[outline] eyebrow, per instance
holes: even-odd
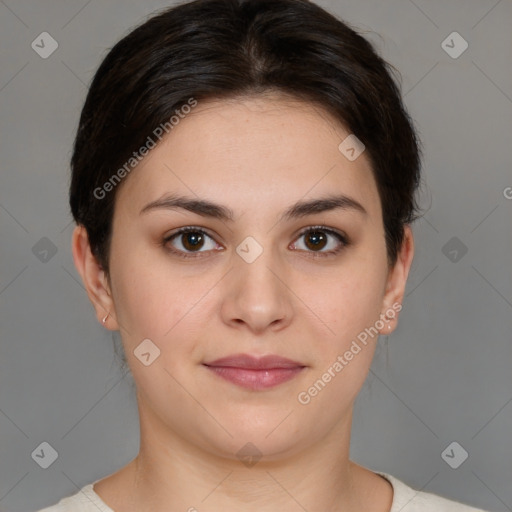
[[[142,214],[155,209],[184,209],[201,216],[218,219],[222,221],[234,221],[234,212],[228,207],[203,199],[199,199],[178,195],[169,195],[151,202],[144,206],[140,212]],[[367,211],[359,202],[352,198],[345,195],[329,195],[316,199],[296,202],[281,214],[278,221],[297,219],[308,215],[330,211],[339,209],[347,211],[355,211],[367,216]]]

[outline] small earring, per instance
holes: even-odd
[[[102,318],[102,323],[105,324],[107,319],[109,315],[108,311],[107,313],[103,319]]]

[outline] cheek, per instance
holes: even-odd
[[[180,277],[178,272],[171,273],[160,261],[149,261],[143,254],[139,254],[135,252],[122,259],[113,260],[112,271],[112,286],[116,313],[124,336],[130,341],[130,345],[136,343],[145,338],[153,339],[159,346],[172,335],[175,324],[185,317],[199,298],[197,289],[186,285]]]
[[[362,258],[348,268],[340,267],[339,271],[332,271],[326,278],[304,281],[300,286],[299,297],[305,297],[304,304],[320,319],[319,324],[324,326],[325,336],[328,346],[336,345],[339,349],[353,337],[366,328],[374,324],[380,317],[386,274],[385,266],[376,264],[381,260],[366,261]]]
[[[323,415],[326,423],[339,416],[348,408],[359,392],[368,374],[373,358],[379,334],[375,326],[381,312],[382,296],[385,274],[377,268],[363,264],[364,271],[354,271],[336,280],[331,280],[323,293],[317,292],[309,298],[309,303],[322,322],[312,317],[319,330],[310,337],[315,340],[314,347],[315,359],[311,374],[297,399],[301,406],[305,405],[304,414],[311,414],[319,418]],[[332,414],[325,415],[327,408]]]

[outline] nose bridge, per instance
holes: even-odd
[[[227,321],[242,321],[255,330],[261,330],[277,321],[284,322],[290,319],[292,309],[288,289],[283,283],[285,279],[283,267],[280,262],[277,251],[270,247],[270,236],[261,242],[254,237],[248,236],[236,248],[230,280],[231,293],[227,293],[223,309]]]
[[[241,288],[249,292],[256,291],[267,295],[267,300],[271,299],[269,294],[280,294],[280,282],[275,275],[276,271],[279,272],[280,264],[275,250],[271,247],[270,236],[262,240],[263,236],[259,236],[259,242],[254,236],[247,236],[236,248],[236,254],[234,258],[235,270],[237,277],[241,284]]]

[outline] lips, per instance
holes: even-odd
[[[208,366],[221,367],[227,367],[258,370],[262,370],[290,368],[303,367],[304,365],[292,360],[274,355],[269,355],[261,357],[256,357],[245,354],[238,354],[219,359],[209,363],[204,363]]]
[[[273,387],[291,379],[301,372],[306,367],[298,362],[275,355],[269,355],[261,357],[256,357],[245,354],[237,354],[203,364],[210,370],[218,376],[242,387],[255,390],[261,390]]]

